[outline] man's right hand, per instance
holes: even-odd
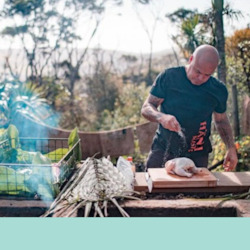
[[[150,94],[144,103],[141,111],[142,115],[147,119],[152,122],[157,122],[161,124],[165,129],[168,129],[172,131],[177,132],[181,131],[181,127],[175,116],[167,114],[165,114],[157,110],[158,106],[162,103],[163,103],[164,99],[160,98],[157,97]]]
[[[160,117],[158,118],[158,122],[166,129],[170,130],[171,131],[177,132],[181,131],[181,127],[179,123],[175,117],[175,116],[167,114],[161,113]]]

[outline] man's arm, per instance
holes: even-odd
[[[177,132],[181,130],[180,124],[178,122],[174,116],[167,114],[165,114],[157,110],[157,109],[164,100],[163,98],[159,98],[150,94],[143,105],[141,110],[141,114],[147,119],[152,122],[157,122],[161,124],[164,128]]]
[[[227,148],[227,150],[224,161],[223,165],[225,170],[230,171],[230,170],[234,170],[237,164],[238,160],[236,149],[234,142],[232,130],[227,116],[226,113],[218,113],[214,112],[214,120],[217,130],[221,137]]]

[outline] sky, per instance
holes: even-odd
[[[168,20],[165,16],[166,13],[171,13],[179,8],[183,7],[187,9],[197,9],[202,12],[211,7],[211,0],[151,0],[152,4],[148,5],[134,4],[135,1],[131,0],[123,0],[123,5],[119,7],[110,6],[106,9],[104,17],[94,39],[93,39],[89,47],[100,47],[104,49],[136,53],[148,53],[150,50],[150,46],[149,39],[145,30],[147,29],[151,37],[153,31],[154,31],[153,42],[153,52],[158,52],[171,49],[174,44],[171,39],[171,36],[177,32],[176,27],[168,21]],[[225,19],[224,21],[225,31],[226,35],[232,35],[234,30],[242,28],[246,28],[248,23],[250,23],[250,0],[225,0],[224,3],[229,3],[232,8],[242,11],[245,17],[237,21],[232,22]],[[0,42],[0,48],[7,48],[8,44],[1,39]],[[84,34],[83,25],[79,25],[78,30],[80,33]],[[154,28],[153,26],[155,17],[159,18]],[[14,48],[19,46],[18,43],[14,44]],[[0,0],[0,8],[1,6],[1,2],[4,0]],[[84,47],[84,40],[82,44]]]
[[[94,43],[98,44],[98,40],[103,49],[115,49],[124,51],[148,53],[149,51],[149,40],[146,33],[130,0],[125,0],[124,5],[122,9],[113,8],[108,10],[103,21]],[[204,11],[210,8],[211,4],[211,0],[156,0],[149,6],[140,6],[139,15],[152,35],[153,17],[155,15],[159,15],[162,20],[158,21],[155,29],[155,33],[153,43],[153,51],[157,52],[171,49],[172,43],[171,36],[176,33],[176,28],[168,20],[165,16],[166,13],[171,13],[179,8],[183,7],[187,9],[198,9],[198,11]],[[241,28],[246,28],[247,24],[250,23],[250,0],[231,0],[224,3],[229,3],[233,9],[241,10],[245,17],[246,18],[240,20],[240,22],[234,21],[233,23],[227,20],[224,20],[225,30],[226,35],[232,35],[234,30]]]

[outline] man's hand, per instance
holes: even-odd
[[[176,118],[172,115],[166,114],[163,113],[158,111],[157,109],[160,104],[163,103],[164,99],[160,98],[157,97],[150,94],[147,99],[143,105],[141,112],[144,117],[150,121],[160,123],[165,129],[169,129],[170,131],[179,132],[181,129],[181,127],[179,123]]]
[[[219,133],[221,137],[227,148],[227,151],[224,160],[223,166],[226,171],[230,171],[234,170],[237,164],[238,160],[236,148],[234,142],[232,130],[227,116],[226,113],[218,113],[214,112],[214,119],[217,130]]]
[[[235,148],[229,148],[226,153],[224,160],[223,166],[226,172],[227,171],[231,171],[235,170],[236,166],[238,162],[238,160],[237,153]]]
[[[179,123],[175,117],[176,116],[165,114],[161,113],[163,114],[158,118],[158,122],[165,128],[171,131],[178,132],[181,130],[181,127]]]

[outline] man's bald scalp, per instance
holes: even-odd
[[[218,66],[219,62],[219,54],[216,48],[210,45],[202,45],[198,47],[197,47],[194,52],[193,55],[194,59],[199,61],[202,63],[208,63],[212,64],[216,66]]]

